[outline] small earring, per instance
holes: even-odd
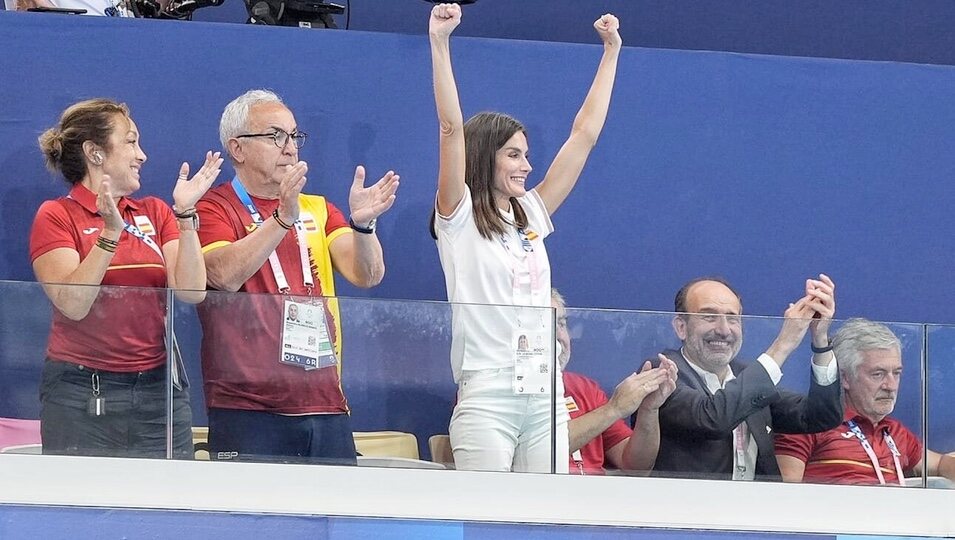
[[[99,152],[95,152],[93,156],[93,163],[96,165],[101,165],[103,162],[103,155]]]

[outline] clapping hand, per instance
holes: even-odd
[[[108,174],[104,174],[97,195],[96,203],[99,214],[104,220],[104,231],[115,233],[120,233],[124,229],[125,223],[118,209],[112,194],[110,184],[111,179]]]
[[[364,187],[365,173],[364,167],[359,165],[356,169],[353,182],[349,196],[349,206],[351,213],[351,217],[354,223],[362,226],[381,215],[391,207],[395,200],[400,176],[389,170],[378,182],[368,187]]]
[[[210,152],[206,154],[205,163],[193,177],[189,180],[189,165],[186,161],[182,163],[173,193],[174,207],[175,212],[187,212],[194,208],[199,199],[208,191],[220,173],[223,160],[220,156],[220,152]]]

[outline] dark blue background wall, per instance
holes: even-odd
[[[949,141],[955,140],[955,70],[948,67],[626,48],[623,54],[610,119],[575,192],[554,219],[558,232],[550,242],[555,284],[565,290],[572,305],[670,310],[673,294],[688,277],[718,272],[738,283],[748,313],[777,314],[798,295],[804,278],[824,270],[839,284],[839,314],[890,320],[955,322],[955,303],[944,263],[953,224],[951,179],[955,164]],[[393,167],[403,175],[398,201],[379,226],[389,269],[383,285],[367,293],[342,286],[343,294],[420,299],[444,299],[443,277],[426,227],[435,181],[437,143],[425,37],[347,32],[300,32],[290,29],[134,20],[60,19],[15,13],[0,16],[5,103],[0,122],[0,197],[4,218],[0,227],[0,278],[31,279],[26,242],[32,215],[41,200],[66,192],[45,170],[34,139],[66,105],[82,97],[108,95],[130,103],[148,155],[142,192],[168,198],[179,160],[198,162],[204,150],[218,147],[216,127],[222,106],[245,89],[267,85],[282,94],[296,113],[299,126],[313,135],[301,154],[311,165],[308,188],[344,205],[354,165],[364,163],[376,176]],[[601,54],[598,46],[460,39],[453,44],[465,113],[494,109],[511,112],[527,123],[537,180],[563,140]],[[66,45],[55,55],[37,55],[33,43],[42,36]]]
[[[796,2],[784,0],[602,0],[480,0],[466,8],[467,24],[458,30],[462,35],[516,39],[592,43],[593,37],[588,23],[604,12],[616,13],[625,23],[623,38],[633,46],[680,49],[728,51],[780,55],[899,61],[945,64],[955,64],[955,37],[950,30],[955,20],[955,4],[947,0],[923,0],[916,4],[894,0],[804,0]],[[426,34],[427,26],[422,16],[430,7],[423,0],[335,0],[339,4],[350,6],[351,13],[336,17],[339,28],[415,34]],[[222,7],[197,11],[196,20],[242,22],[248,17],[242,0],[227,0]]]
[[[673,294],[686,279],[702,274],[724,274],[739,286],[748,313],[778,314],[799,295],[805,277],[824,270],[838,281],[839,315],[894,320],[954,322],[955,311],[947,264],[952,225],[950,180],[955,168],[950,142],[955,139],[955,71],[951,67],[626,48],[623,54],[610,119],[574,194],[555,217],[558,233],[549,241],[555,284],[564,290],[571,305],[671,310]],[[221,107],[245,89],[267,85],[283,95],[311,137],[301,156],[311,164],[308,188],[344,205],[354,164],[364,163],[374,175],[393,167],[403,176],[397,204],[379,223],[389,271],[382,286],[367,292],[341,286],[341,294],[382,298],[444,299],[444,285],[434,246],[426,231],[436,172],[436,136],[426,37],[354,32],[307,32],[289,29],[141,20],[121,21],[0,12],[0,70],[5,104],[0,114],[0,278],[32,280],[26,243],[32,216],[42,200],[64,194],[65,187],[43,170],[35,139],[69,102],[105,94],[130,103],[148,155],[142,193],[168,197],[181,159],[197,163],[206,149],[219,147],[216,130]],[[599,46],[464,38],[454,40],[454,54],[466,115],[489,108],[511,112],[528,124],[535,180],[540,178],[566,134],[599,59]],[[394,369],[415,367],[413,353],[398,357]],[[38,52],[37,43],[58,43],[57,53]],[[952,356],[946,348],[938,352],[940,364]],[[352,394],[353,403],[371,397]]]

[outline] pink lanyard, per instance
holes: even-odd
[[[850,430],[860,442],[860,443],[870,460],[881,485],[885,485],[886,482],[877,457],[871,445],[857,424],[854,420],[848,420],[847,424]],[[899,457],[900,453],[894,440],[889,433],[887,428],[883,428],[883,434],[892,454],[899,485],[904,486],[904,477]]]
[[[529,286],[532,296],[541,288],[539,280],[539,269],[537,255],[532,243],[524,228],[517,228],[521,248],[526,254],[524,258],[520,259],[516,250],[512,252],[511,246],[506,233],[500,234],[500,242],[511,257],[512,261],[513,289],[516,291],[522,289],[523,284]],[[526,281],[521,280],[524,276],[528,276],[530,280]]]
[[[740,423],[734,431],[734,437],[736,460],[736,469],[741,476],[746,472],[746,463],[747,435],[748,430],[745,420]]]

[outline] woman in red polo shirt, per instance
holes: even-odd
[[[173,193],[173,209],[156,197],[130,198],[140,187],[140,169],[147,158],[139,144],[140,136],[126,106],[104,98],[79,102],[64,110],[58,124],[40,135],[39,143],[50,171],[59,172],[72,187],[67,196],[41,204],[31,230],[30,247],[34,272],[55,307],[41,386],[41,433],[44,453],[144,457],[166,456],[166,287],[177,289],[177,298],[198,303],[204,296],[206,275],[197,235],[195,204],[217,178],[222,161],[218,153],[209,152],[200,171],[188,181],[189,165],[183,162]],[[188,396],[177,373],[173,378],[174,446],[176,457],[191,457],[191,412]]]

